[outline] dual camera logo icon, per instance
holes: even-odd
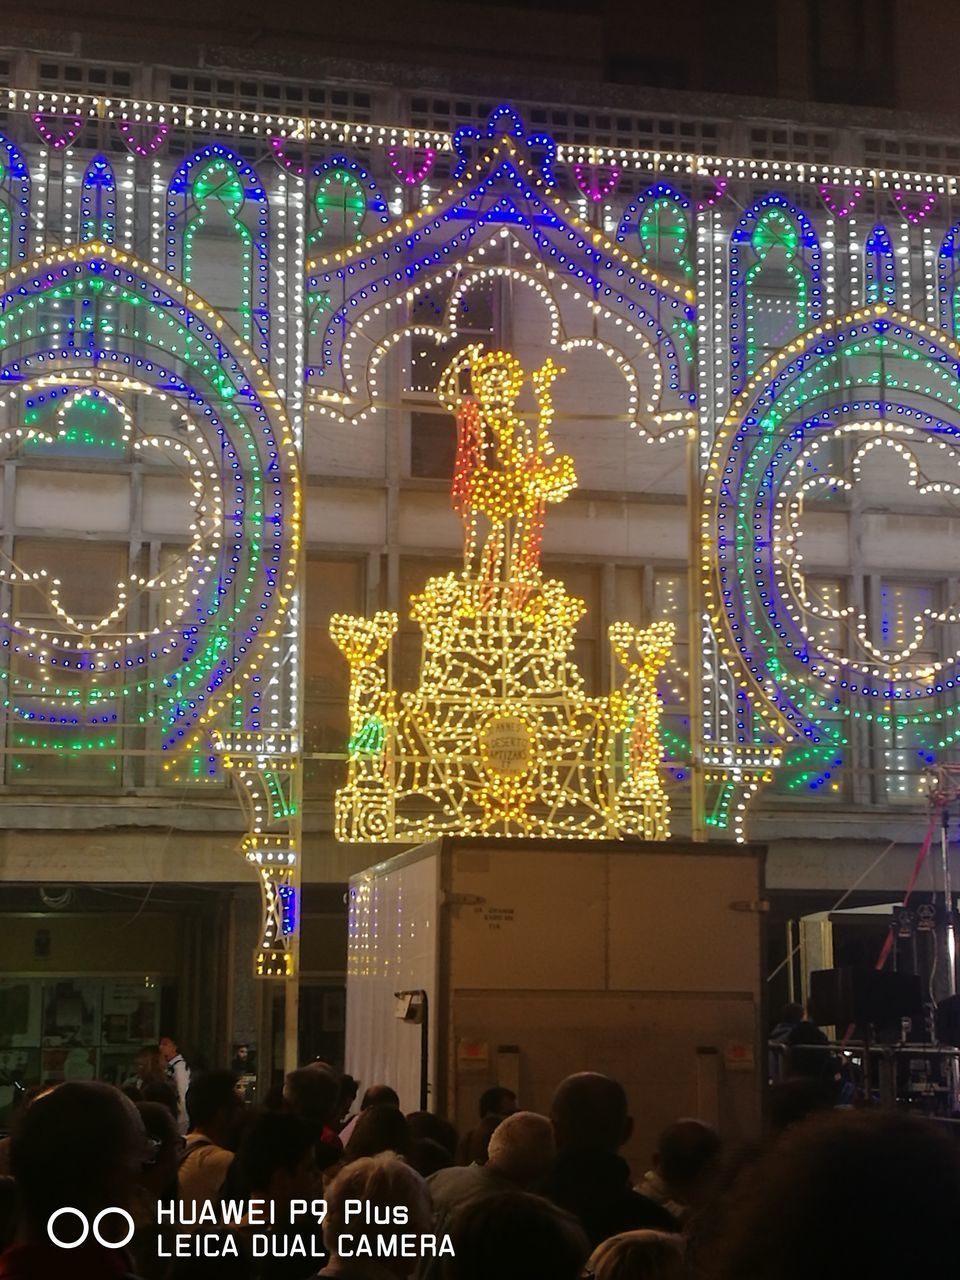
[[[76,1248],[83,1244],[91,1234],[99,1245],[107,1249],[121,1249],[130,1243],[135,1231],[134,1221],[127,1211],[118,1207],[108,1207],[101,1210],[91,1221],[81,1210],[69,1205],[58,1209],[48,1217],[47,1226],[48,1239],[57,1247],[68,1250]],[[112,1231],[104,1228],[105,1220],[113,1217],[120,1218],[121,1224],[114,1224]]]

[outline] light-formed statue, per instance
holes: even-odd
[[[336,614],[330,632],[351,667],[348,783],[336,795],[336,833],[344,841],[424,841],[443,834],[582,838],[637,836],[667,838],[669,805],[659,776],[659,701],[655,682],[673,644],[673,624],[660,621],[643,630],[622,622],[610,626],[610,641],[626,676],[610,696],[590,696],[573,657],[575,628],[586,608],[559,580],[544,577],[540,561],[546,507],[564,500],[577,485],[573,460],[556,453],[549,434],[554,412],[550,390],[563,371],[550,360],[530,375],[536,414],[524,415],[517,407],[526,377],[514,355],[471,345],[456,356],[440,380],[439,399],[456,416],[458,441],[452,502],[464,525],[463,571],[433,578],[410,600],[411,615],[423,632],[418,688],[401,693],[389,687],[386,660],[399,619],[386,610],[370,618]]]

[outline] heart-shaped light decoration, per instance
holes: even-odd
[[[828,210],[836,217],[841,219],[850,215],[858,205],[863,195],[863,189],[859,187],[850,187],[825,183],[821,183],[818,188],[820,196]]]
[[[574,177],[579,188],[592,202],[597,203],[611,195],[618,185],[622,170],[616,166],[600,166],[578,162],[573,165]]]
[[[715,178],[713,191],[697,203],[697,210],[702,213],[707,209],[714,207],[723,197],[727,188],[728,182],[727,178]]]
[[[414,186],[424,181],[432,169],[437,151],[431,147],[420,148],[391,146],[387,148],[387,156],[393,172],[408,186]]]
[[[139,124],[121,118],[116,121],[117,129],[124,143],[131,152],[142,157],[150,156],[162,145],[168,134],[170,126],[164,122],[154,125],[148,123],[145,127]],[[152,134],[145,131],[153,128]]]
[[[287,146],[292,140],[281,134],[274,134],[269,138],[274,158],[279,165],[287,171],[299,178],[303,177],[307,167],[305,155],[298,159],[287,154]]]
[[[933,209],[936,202],[936,194],[928,191],[916,192],[905,192],[898,188],[893,191],[893,198],[894,202],[901,214],[914,225],[918,225],[926,219]]]
[[[72,115],[38,112],[32,116],[37,131],[46,144],[53,149],[65,149],[75,140],[83,125],[83,117],[78,114]]]

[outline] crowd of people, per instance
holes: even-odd
[[[164,1070],[119,1088],[104,1083],[70,1082],[32,1090],[24,1097],[12,1134],[0,1142],[0,1280],[303,1280],[315,1276],[348,1280],[799,1280],[848,1276],[854,1267],[874,1276],[907,1276],[951,1262],[960,1203],[960,1157],[949,1131],[910,1115],[886,1110],[836,1110],[808,1078],[782,1082],[771,1099],[766,1136],[748,1147],[727,1150],[713,1127],[684,1117],[664,1128],[647,1169],[632,1171],[621,1154],[632,1134],[631,1106],[620,1082],[588,1070],[559,1081],[547,1115],[523,1108],[513,1091],[499,1086],[484,1092],[473,1128],[460,1135],[448,1119],[424,1110],[404,1115],[397,1092],[386,1083],[369,1086],[356,1106],[357,1082],[320,1061],[291,1072],[262,1106],[246,1106],[233,1070],[188,1071],[172,1037],[163,1047]],[[398,1232],[415,1244],[392,1250],[379,1244]],[[127,1220],[130,1240],[114,1246]]]

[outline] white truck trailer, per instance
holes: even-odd
[[[448,1116],[462,1131],[476,1124],[479,1095],[493,1083],[516,1089],[522,1107],[547,1112],[556,1083],[575,1070],[601,1070],[625,1083],[636,1129],[625,1155],[637,1170],[647,1161],[660,1128],[679,1116],[699,1116],[732,1141],[758,1134],[766,1056],[762,1047],[763,849],[756,846],[635,841],[581,842],[445,838],[396,855],[350,879],[345,1067],[365,1086],[386,1082],[397,1088],[405,1112],[423,1107]]]

